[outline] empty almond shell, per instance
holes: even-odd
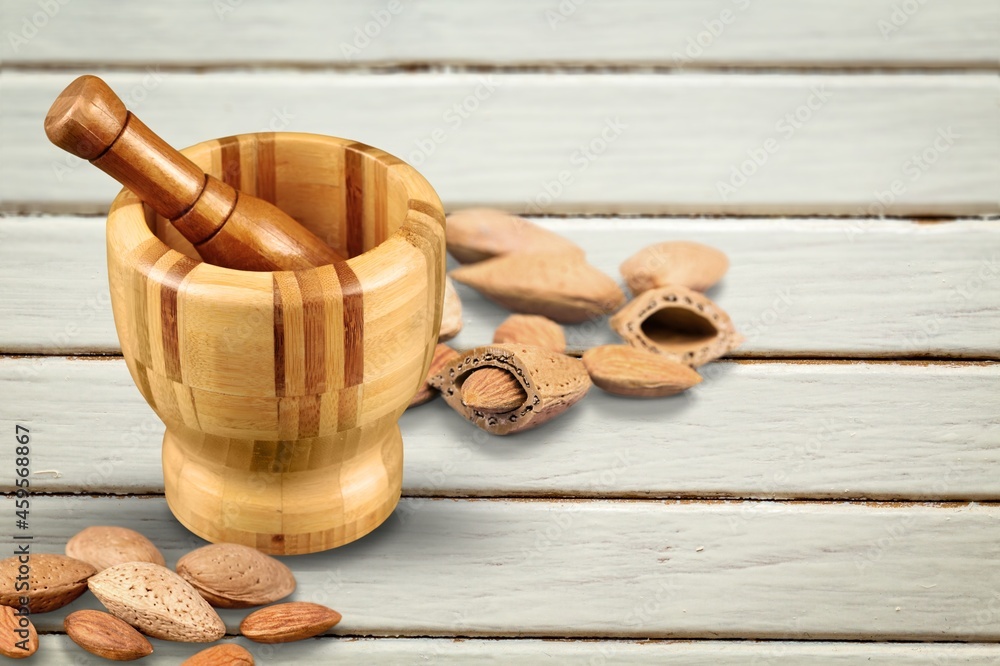
[[[611,318],[611,326],[625,341],[634,346],[663,355],[672,360],[696,367],[727,354],[743,342],[743,337],[736,331],[728,314],[704,295],[687,288],[674,285],[647,291],[636,297]]]

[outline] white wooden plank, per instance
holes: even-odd
[[[410,161],[426,175],[449,207],[486,203],[529,212],[608,212],[856,215],[866,210],[901,215],[950,215],[998,213],[1000,135],[995,130],[1000,78],[986,74],[833,76],[829,75],[627,74],[423,74],[347,75],[335,72],[284,72],[160,73],[107,72],[107,80],[129,100],[149,125],[177,146],[240,132],[273,129],[337,134],[375,145]],[[76,73],[1,71],[0,194],[6,210],[89,212],[106,209],[117,188],[107,176],[49,145],[39,127],[50,104]],[[875,197],[879,191],[896,200],[883,208]],[[751,174],[744,184],[734,168]]]
[[[443,62],[465,64],[650,64],[670,66],[871,66],[996,66],[1000,36],[1000,8],[989,0],[952,0],[946,3],[898,2],[891,0],[839,0],[835,5],[821,0],[780,0],[758,4],[747,0],[627,0],[598,0],[537,3],[529,0],[489,3],[454,0],[331,2],[312,0],[278,3],[253,3],[240,0],[184,0],[168,3],[135,3],[122,7],[107,1],[61,5],[30,40],[5,39],[0,54],[11,63],[164,64],[188,65],[237,64],[363,64]],[[16,35],[33,32],[23,24],[40,11],[35,0],[10,0],[3,5],[4,24]]]
[[[512,495],[700,497],[769,497],[1000,500],[1000,437],[995,416],[1000,412],[1000,365],[981,365],[721,363],[703,368],[708,379],[685,396],[664,400],[640,401],[615,398],[596,389],[562,419],[533,431],[504,439],[489,436],[458,417],[440,400],[408,411],[400,421],[405,443],[404,493],[411,495]],[[135,389],[122,360],[73,360],[50,358],[0,359],[0,404],[4,405],[0,430],[12,432],[16,422],[30,428],[35,443],[32,483],[37,490],[47,492],[162,493],[160,446],[163,427]],[[0,490],[11,491],[13,478],[3,478]]]
[[[850,220],[544,219],[542,224],[579,242],[597,267],[618,278],[618,264],[643,246],[668,239],[694,239],[720,248],[731,257],[731,273],[708,294],[730,313],[748,342],[734,354],[743,357],[778,356],[940,356],[1000,358],[1000,288],[1000,221],[965,221],[923,226],[902,221]],[[0,350],[16,353],[120,352],[108,296],[103,219],[79,217],[0,217]],[[494,328],[509,314],[460,284],[466,327],[453,344],[465,348],[491,342]],[[584,348],[617,340],[604,321],[569,327],[568,337],[571,347]]]
[[[995,641],[999,639],[1000,569],[992,565],[1000,554],[1000,506],[874,506],[842,504],[543,501],[405,499],[393,517],[372,535],[335,551],[286,559],[300,582],[293,598],[331,604],[345,617],[331,632],[342,635],[700,638],[850,639]],[[171,517],[163,499],[69,497],[35,497],[32,513],[35,552],[59,549],[82,525],[111,522],[136,528],[162,547],[169,563],[199,543]],[[66,612],[99,604],[90,594],[61,611],[35,616],[41,630],[58,629]],[[232,632],[245,612],[221,613]]]
[[[259,663],[271,666],[298,666],[304,663],[361,663],[372,666],[399,666],[418,663],[461,666],[472,664],[492,665],[522,663],[543,666],[571,663],[608,666],[744,666],[748,664],[775,666],[845,666],[862,662],[879,666],[939,666],[943,664],[986,666],[1000,660],[1000,646],[989,644],[928,644],[807,642],[781,641],[596,641],[517,639],[327,638],[282,645],[260,645],[241,639],[229,639],[247,648]],[[41,638],[41,648],[31,663],[35,666],[62,666],[82,657],[83,651],[64,635],[46,635]],[[203,647],[151,639],[155,653],[142,661],[144,665],[166,664],[174,666]]]

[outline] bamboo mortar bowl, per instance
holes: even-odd
[[[166,499],[177,520],[208,541],[241,543],[271,554],[298,554],[326,550],[354,541],[376,528],[394,510],[401,492],[402,442],[397,422],[426,375],[440,327],[445,265],[444,213],[437,195],[421,174],[388,153],[345,139],[298,133],[259,133],[208,141],[181,151],[207,172],[244,191],[277,205],[349,259],[312,269],[280,272],[239,271],[202,263],[194,247],[125,188],[116,196],[107,219],[107,242],[110,288],[115,323],[126,364],[139,390],[166,426],[162,451]]]

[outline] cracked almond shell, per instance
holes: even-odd
[[[482,429],[494,434],[503,435],[533,428],[560,415],[585,395],[591,386],[591,381],[582,362],[578,359],[540,348],[516,344],[495,344],[476,348],[465,353],[445,366],[439,374],[431,378],[431,384],[440,390],[445,401],[456,411]],[[510,372],[520,384],[526,396],[522,404],[508,412],[486,412],[466,406],[462,401],[462,383],[471,373],[485,367],[493,367]]]
[[[647,246],[630,257],[621,264],[620,271],[632,293],[637,295],[651,289],[674,285],[680,285],[702,293],[717,283],[727,272],[729,265],[728,257],[719,250],[699,243],[687,241],[670,241]]]
[[[704,295],[687,288],[675,285],[647,291],[636,297],[611,318],[611,327],[630,345],[665,356],[669,359],[694,367],[698,367],[730,352],[743,342],[743,337],[736,331],[728,314]]]
[[[474,263],[502,255],[525,252],[548,252],[584,254],[582,249],[571,241],[553,232],[547,230],[523,218],[498,210],[483,208],[474,208],[457,211],[448,216],[446,222],[447,251],[461,263]]]
[[[424,382],[409,403],[408,408],[423,404],[437,396],[438,391],[430,385],[430,378],[439,373],[444,366],[450,361],[459,357],[459,353],[446,344],[440,343],[435,347],[433,356]]]
[[[450,273],[454,279],[475,289],[491,300],[508,309],[518,313],[542,315],[559,322],[578,323],[598,318],[617,310],[626,300],[621,288],[608,276],[586,262],[580,255],[566,254],[531,254],[513,254],[457,268]]]

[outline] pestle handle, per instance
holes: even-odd
[[[104,81],[92,75],[84,75],[73,81],[54,101],[45,119],[45,133],[55,145],[97,166],[133,192],[161,216],[167,219],[195,246],[206,261],[228,267],[249,270],[293,270],[332,263],[343,259],[320,239],[273,205],[236,190],[210,175],[168,144],[138,119]]]

